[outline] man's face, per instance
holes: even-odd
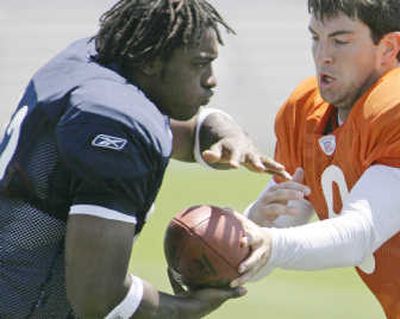
[[[213,89],[216,85],[216,79],[213,72],[212,63],[218,56],[218,42],[214,29],[209,29],[204,34],[198,47],[180,48],[176,49],[168,60],[162,63],[161,71],[158,76],[157,103],[161,110],[166,114],[172,118],[180,120],[185,120],[190,118],[197,113],[200,106],[208,103],[213,93]]]
[[[313,42],[312,49],[321,96],[328,102],[332,104],[345,113],[348,113],[354,103],[377,79],[380,75],[379,64],[379,56],[378,45],[374,45],[368,26],[356,19],[351,19],[343,14],[321,21],[313,17],[310,22],[309,29],[311,33]]]

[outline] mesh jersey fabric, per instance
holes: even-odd
[[[72,318],[73,314],[66,298],[64,278],[64,233],[70,207],[74,205],[94,205],[104,207],[133,217],[137,220],[136,233],[140,232],[146,220],[146,213],[150,208],[159,190],[172,150],[172,137],[169,120],[146,97],[140,90],[120,75],[115,67],[97,65],[94,44],[90,39],[81,39],[68,47],[37,72],[29,83],[0,144],[0,318]]]

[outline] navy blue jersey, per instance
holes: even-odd
[[[57,56],[35,74],[10,122],[0,145],[0,318],[67,318],[73,316],[65,295],[64,272],[64,237],[66,221],[70,211],[78,211],[82,207],[102,211],[104,218],[116,216],[135,223],[137,234],[142,229],[146,216],[159,190],[172,150],[172,136],[168,119],[145,96],[142,92],[123,77],[113,68],[99,65],[95,60],[96,54],[93,41],[83,39],[73,44]]]

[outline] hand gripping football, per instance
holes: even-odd
[[[190,207],[177,214],[171,221],[167,228],[164,241],[164,250],[166,259],[169,267],[175,272],[179,274],[183,283],[192,288],[217,287],[221,287],[228,286],[231,281],[240,276],[237,270],[239,265],[249,254],[249,248],[241,244],[241,240],[245,233],[241,223],[235,216],[233,212],[219,207],[203,205]]]

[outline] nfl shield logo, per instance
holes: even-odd
[[[319,139],[319,143],[320,147],[325,154],[329,156],[330,156],[335,152],[336,146],[336,137],[333,135],[329,135],[322,137]]]

